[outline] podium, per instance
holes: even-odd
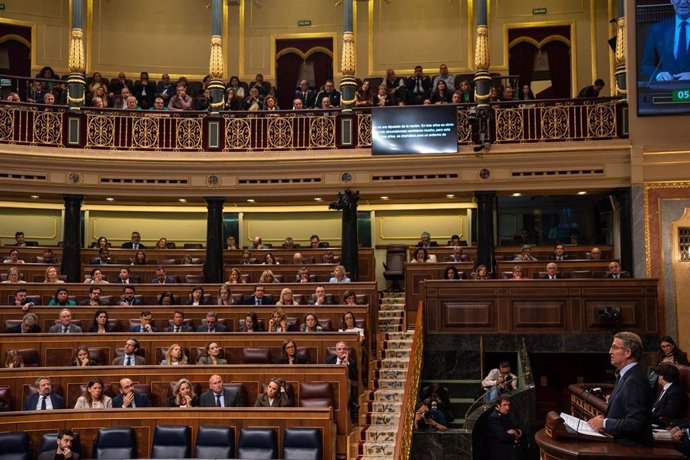
[[[540,448],[540,460],[620,459],[618,460],[639,459],[659,460],[674,459],[687,459],[682,453],[670,448],[644,447],[629,447],[615,443],[610,436],[594,438],[578,433],[566,426],[564,421],[556,412],[548,412],[545,427],[537,432],[535,436],[535,441]]]

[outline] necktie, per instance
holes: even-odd
[[[63,326],[62,331],[62,333],[68,333],[68,328]]]
[[[131,366],[132,364],[132,358],[131,356],[127,356],[126,362],[126,366]]]
[[[219,394],[218,394],[214,396],[216,396],[216,407],[222,407],[220,397],[221,399],[221,395]]]
[[[258,298],[257,297],[255,304],[255,305],[259,306],[257,305],[261,305],[261,300]]]
[[[180,332],[180,327],[178,326],[176,326],[174,332]]]
[[[47,396],[42,396],[41,399],[41,409],[39,410],[47,410],[47,405],[46,400]]]
[[[676,59],[677,61],[682,62],[687,58],[687,51],[688,53],[687,44],[687,31],[688,21],[682,21],[680,24],[679,40],[678,45]]]

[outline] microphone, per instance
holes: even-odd
[[[583,408],[578,405],[578,423],[576,427],[575,440],[576,445],[579,439],[579,435],[580,433],[579,428],[583,418],[584,412]],[[579,396],[581,398],[586,392],[586,395],[584,399],[583,406],[587,405],[588,398],[591,393],[594,389],[587,389],[587,388],[581,392]],[[600,392],[602,390],[599,388]]]
[[[648,87],[652,80],[655,80],[655,76],[663,61],[663,57],[664,56],[660,57],[659,62],[651,74],[646,86]]]

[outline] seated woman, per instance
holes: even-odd
[[[69,293],[67,289],[63,287],[58,288],[53,298],[49,301],[48,306],[60,306],[62,307],[75,306],[77,305],[76,301],[69,299]]]
[[[264,99],[263,110],[266,111],[273,111],[280,110],[277,101],[275,97],[271,95],[269,95]]]
[[[511,280],[524,280],[529,278],[523,276],[522,273],[522,267],[518,265],[514,265],[512,269],[512,275]]]
[[[298,276],[297,274],[298,280],[296,280],[300,283],[306,283],[310,282],[310,271],[308,267],[305,267],[300,270],[299,269]]]
[[[272,253],[269,252],[265,254],[264,261],[261,263],[264,265],[268,265],[279,264],[279,262],[277,262],[272,254]]]
[[[236,268],[232,268],[230,272],[227,284],[243,284],[247,282],[242,279],[242,275],[240,270]]]
[[[90,247],[98,249],[103,248],[110,248],[112,244],[110,244],[105,236],[100,236],[96,242],[92,243]]]
[[[21,368],[25,366],[23,359],[23,355],[22,355],[15,349],[9,349],[6,354],[5,364],[4,368]]]
[[[180,378],[175,384],[172,391],[172,395],[168,398],[167,407],[176,407],[183,408],[196,407],[200,405],[199,398],[195,393],[191,382],[186,378]]]
[[[259,283],[262,284],[267,284],[279,282],[275,279],[274,273],[270,270],[264,270],[260,276]]]
[[[4,263],[21,263],[21,264],[25,263],[25,261],[19,258],[19,251],[16,249],[11,249],[9,252],[9,257],[4,260]]]
[[[242,99],[246,96],[244,87],[240,83],[240,79],[236,76],[232,76],[226,86],[228,89],[232,89],[238,98]]]
[[[205,356],[200,356],[196,364],[203,365],[222,365],[227,364],[227,360],[223,358],[220,358],[221,349],[216,342],[209,342],[205,348]]]
[[[26,283],[26,281],[22,279],[21,278],[21,274],[18,268],[16,267],[11,267],[7,274],[7,279],[1,282],[4,283]]]
[[[112,408],[112,399],[103,393],[104,385],[101,379],[97,378],[93,378],[88,382],[86,394],[79,397],[73,409],[79,410],[102,409],[107,409]]]
[[[343,292],[342,299],[342,304],[352,306],[357,305],[357,301],[355,292],[351,290],[347,290]]]
[[[255,332],[264,332],[262,327],[258,320],[257,316],[255,312],[249,312],[244,319],[244,323],[238,327],[238,332],[246,332],[250,333]]]
[[[292,290],[287,287],[281,290],[280,298],[276,304],[276,305],[281,306],[286,306],[299,305],[299,303],[294,299]]]
[[[282,379],[278,378],[272,378],[269,382],[264,393],[258,396],[256,401],[254,407],[293,407],[294,403],[288,395],[286,382]]]
[[[373,97],[373,105],[380,107],[387,106],[391,106],[395,105],[395,101],[393,95],[388,92],[386,85],[382,84],[378,87],[377,93]]]
[[[468,80],[462,80],[459,86],[460,98],[460,103],[469,103],[474,102],[474,94]]]
[[[473,278],[479,280],[481,280],[490,279],[486,265],[480,264],[481,265],[477,266],[476,270],[473,274]]]
[[[297,346],[295,340],[288,340],[283,343],[281,349],[281,357],[276,362],[276,364],[286,364],[290,365],[299,364],[307,364],[307,361],[301,357],[297,355]]]
[[[147,265],[148,263],[146,253],[142,250],[138,250],[135,254],[134,258],[132,260],[132,265]]]
[[[54,284],[58,284],[63,283],[65,282],[59,278],[59,275],[56,267],[52,266],[50,266],[46,269],[45,274],[44,283]]]
[[[95,333],[105,333],[113,331],[111,326],[108,321],[108,312],[103,309],[98,309],[94,314],[93,322],[91,327],[89,328],[88,332]]]
[[[441,79],[437,80],[436,88],[432,92],[431,96],[431,100],[432,104],[446,104],[451,102],[452,95],[448,89],[445,81]]]
[[[347,283],[351,282],[350,278],[346,276],[346,270],[343,265],[339,265],[335,267],[333,274],[334,276],[330,278],[330,283]]]
[[[95,366],[99,364],[95,361],[90,358],[90,351],[86,345],[78,345],[75,350],[75,358],[72,362],[72,366],[80,367]]]
[[[168,349],[165,355],[165,358],[159,363],[162,365],[176,366],[177,365],[188,365],[188,358],[185,354],[184,351],[180,345],[174,342]]]
[[[91,272],[91,277],[86,279],[84,282],[86,284],[108,284],[110,283],[106,280],[104,278],[103,272],[98,268],[94,268]]]
[[[225,110],[241,110],[241,102],[242,98],[237,96],[236,92],[233,88],[229,88],[226,90],[225,105]]]
[[[219,288],[217,299],[217,305],[228,306],[235,305],[235,302],[233,301],[232,294],[229,284],[226,283]]]
[[[175,305],[176,303],[175,297],[173,293],[170,291],[165,291],[159,295],[158,300],[158,305]]]
[[[168,242],[166,238],[164,237],[163,237],[159,239],[155,246],[155,249],[159,249],[161,250],[168,249],[168,245],[167,247]]]
[[[666,363],[678,364],[686,366],[690,366],[687,354],[678,348],[672,337],[668,336],[663,336],[658,340],[660,341],[657,364]]]
[[[364,80],[361,86],[355,94],[355,107],[367,107],[373,105],[373,98],[371,92],[370,84],[368,80]]]
[[[315,313],[307,313],[304,317],[304,322],[301,326],[300,331],[308,333],[321,332],[323,331],[323,329],[318,322],[318,319]]]
[[[426,249],[424,248],[418,248],[413,252],[413,257],[410,263],[425,263],[430,262],[430,258],[428,253]]]
[[[355,332],[359,334],[359,340],[360,344],[364,342],[365,336],[365,332],[363,328],[357,326],[355,318],[353,312],[347,311],[342,318],[342,327],[338,332]]]
[[[283,309],[277,306],[272,313],[272,316],[269,322],[268,332],[275,332],[279,333],[283,332],[287,332],[290,330],[289,326],[287,322],[287,316]]]
[[[456,267],[453,265],[448,265],[444,271],[444,276],[443,278],[447,280],[457,280],[461,279]]]
[[[204,293],[204,289],[200,286],[194,286],[190,293],[190,299],[187,303],[187,305],[199,306],[200,305],[205,305]]]

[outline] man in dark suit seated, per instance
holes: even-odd
[[[300,88],[295,92],[294,97],[296,99],[301,99],[304,108],[314,108],[316,100],[316,92],[310,89],[307,80],[301,80],[300,84]]]
[[[74,433],[70,430],[60,430],[57,435],[57,445],[56,449],[43,452],[38,456],[38,460],[79,460],[79,454],[72,451],[72,446],[74,438]]]
[[[546,266],[546,273],[540,273],[539,278],[542,279],[547,279],[552,280],[559,279],[563,278],[562,274],[558,272],[558,265],[554,262],[549,262]]]
[[[156,269],[156,276],[152,279],[151,284],[172,284],[177,283],[177,279],[173,276],[167,275],[164,267],[158,266]]]
[[[167,332],[192,332],[193,330],[191,326],[185,324],[184,312],[180,310],[175,310],[173,314],[172,325],[164,330]]]
[[[206,324],[203,324],[197,328],[197,332],[213,333],[216,332],[225,332],[227,327],[223,324],[218,322],[218,316],[217,312],[213,311],[209,311],[206,315]]]
[[[35,314],[31,313],[27,313],[22,319],[21,323],[6,329],[6,333],[40,333],[41,329],[38,323],[38,318]]]
[[[265,294],[265,288],[262,284],[258,284],[255,286],[254,295],[248,296],[245,300],[245,305],[274,305],[273,299],[271,295]]]
[[[91,263],[96,264],[113,264],[114,262],[109,256],[109,249],[106,247],[101,247],[99,250],[99,257],[91,260]]]
[[[348,378],[352,381],[357,381],[357,369],[355,357],[349,354],[350,349],[347,343],[341,341],[336,343],[336,354],[327,356],[325,362],[327,364],[343,365],[348,367]]]
[[[123,243],[120,247],[127,249],[146,249],[146,246],[141,243],[141,239],[140,234],[138,231],[134,231],[131,235],[131,241]]]
[[[84,306],[98,306],[103,305],[100,299],[101,289],[100,287],[92,286],[89,289],[89,294],[88,299],[83,300],[80,304]]]
[[[28,293],[26,288],[19,288],[15,291],[14,300],[8,304],[19,307],[22,311],[26,312],[35,305],[33,302],[27,300]]]
[[[666,363],[662,363],[657,367],[658,381],[661,391],[652,408],[652,423],[659,426],[666,426],[672,422],[682,420],[687,417],[687,403],[688,395],[679,383],[680,375],[678,368],[672,364]]]
[[[140,324],[130,328],[130,332],[137,333],[145,333],[158,332],[158,329],[152,325],[152,313],[148,310],[143,310],[140,315]]]
[[[134,390],[134,382],[128,378],[122,378],[120,381],[120,394],[114,397],[112,401],[112,408],[132,408],[151,407],[151,402],[147,394],[137,393]]]
[[[145,365],[145,358],[136,354],[140,347],[139,342],[133,338],[129,338],[126,342],[124,349],[124,354],[113,359],[111,365],[122,365],[126,366],[141,365]]]
[[[604,276],[604,278],[615,279],[630,278],[630,274],[626,271],[621,271],[620,263],[617,261],[611,261],[608,266],[608,272]]]
[[[569,259],[569,255],[565,253],[565,249],[563,244],[558,243],[554,247],[554,251],[552,255],[550,257],[551,260],[559,261],[563,261]]]
[[[39,377],[34,381],[34,386],[37,391],[38,392],[26,397],[23,404],[23,410],[40,410],[65,409],[64,398],[58,394],[52,393],[51,382],[50,377]]]
[[[423,231],[420,237],[420,241],[417,243],[416,247],[428,248],[429,247],[437,247],[438,245],[439,244],[435,241],[431,241],[430,233],[425,231],[424,233]]]
[[[209,390],[201,394],[200,399],[200,407],[242,407],[245,405],[239,392],[229,389],[224,389],[222,377],[218,375],[212,375],[209,380]]]
[[[588,423],[592,429],[612,435],[615,442],[628,446],[652,446],[653,442],[651,422],[652,394],[646,374],[641,368],[638,362],[643,351],[642,341],[638,335],[631,332],[620,332],[614,335],[612,344],[609,349],[612,364],[616,369],[616,383],[610,396],[605,414],[590,419]]]
[[[136,290],[135,290],[134,286],[128,285],[123,289],[123,294],[120,303],[121,306],[130,306],[141,305],[142,301],[135,297]]]

